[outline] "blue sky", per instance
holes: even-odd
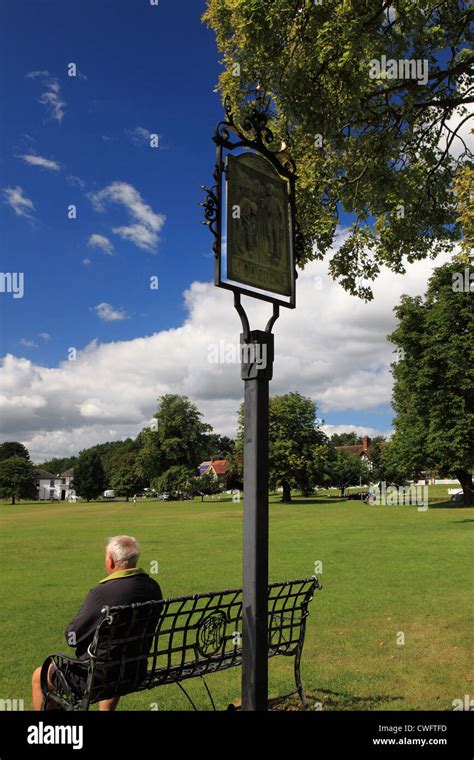
[[[232,434],[243,390],[238,366],[211,367],[206,354],[211,340],[238,340],[240,329],[229,293],[214,289],[210,233],[202,223],[201,184],[211,183],[215,155],[212,133],[222,114],[219,94],[214,92],[220,70],[213,34],[200,23],[204,3],[197,0],[162,0],[154,7],[146,0],[16,0],[2,5],[0,30],[1,96],[8,106],[3,115],[0,150],[1,194],[0,208],[2,272],[24,272],[24,298],[14,299],[11,293],[0,293],[0,350],[5,357],[0,374],[0,401],[4,422],[1,438],[23,440],[37,459],[75,452],[86,445],[137,434],[156,409],[156,398],[167,391],[188,394],[219,432]],[[298,278],[296,312],[284,311],[276,327],[276,362],[272,393],[297,390],[316,399],[326,423],[338,430],[354,426],[360,431],[387,431],[391,424],[389,364],[393,357],[385,336],[394,328],[393,308],[402,292],[423,293],[433,263],[412,266],[412,278],[382,274],[374,303],[366,305],[348,295],[327,277],[324,262],[315,262]],[[159,148],[150,147],[149,134],[158,134]],[[67,218],[70,204],[76,205],[77,219]],[[150,289],[150,277],[159,277],[159,290]],[[76,362],[68,361],[71,346],[79,352]],[[67,76],[70,63],[77,65],[76,77]],[[260,304],[259,321],[264,324],[268,315]]]
[[[220,113],[219,96],[213,92],[219,71],[212,34],[199,22],[203,4],[192,0],[179,3],[163,0],[155,7],[142,0],[79,2],[17,0],[2,11],[2,96],[10,102],[3,128],[1,158],[2,186],[20,187],[34,205],[31,222],[3,203],[1,207],[3,271],[25,271],[25,298],[3,298],[2,351],[18,352],[22,338],[41,344],[41,362],[50,366],[64,359],[68,346],[82,346],[97,336],[100,340],[127,339],[180,323],[184,317],[182,293],[193,279],[212,277],[212,260],[204,255],[209,252],[209,234],[201,224],[200,184],[210,180],[214,155],[211,133]],[[129,215],[123,206],[111,204],[99,215],[85,195],[99,191],[116,180],[132,185],[154,212],[166,217],[155,252],[148,252],[110,232],[113,228],[129,224]],[[38,102],[52,80],[57,80],[65,107],[61,121],[51,117],[50,108]],[[89,309],[104,302],[124,311],[132,318],[106,322]],[[17,156],[35,154],[61,164],[61,170],[49,170],[28,164]],[[113,257],[86,244],[93,234],[105,235],[114,245]],[[159,135],[159,149],[151,148],[136,127]],[[67,205],[77,204],[77,220],[67,219]],[[149,289],[149,276],[159,276],[159,293]],[[67,64],[75,62],[81,76],[68,77]],[[37,359],[39,351],[22,346],[24,355]],[[85,186],[71,185],[68,177],[79,178]],[[47,343],[37,336],[41,331],[53,337]],[[25,79],[29,71],[50,73]]]

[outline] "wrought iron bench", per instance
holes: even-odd
[[[242,589],[235,589],[123,606],[104,607],[89,650],[90,659],[84,662],[60,653],[51,655],[43,662],[41,677],[44,710],[46,702],[53,702],[61,709],[71,711],[87,710],[89,705],[101,700],[149,689],[165,684],[177,683],[182,689],[180,681],[242,665]],[[305,707],[306,699],[301,683],[300,666],[308,607],[315,590],[322,588],[316,577],[274,584],[268,585],[268,658],[279,655],[294,657],[294,673],[297,692]],[[81,690],[68,683],[68,670],[79,666],[84,667],[86,687]],[[51,663],[59,669],[53,691],[48,688],[47,675]],[[205,680],[204,685],[215,708]]]

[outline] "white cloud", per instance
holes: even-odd
[[[454,109],[444,126],[438,143],[438,147],[442,152],[448,148],[451,156],[456,160],[470,158],[474,151],[474,103],[470,102],[458,107]],[[471,85],[469,77],[465,77],[458,85],[458,91],[459,95],[466,95],[473,94],[469,92]]]
[[[41,332],[40,334],[39,332],[39,337],[41,337],[45,342],[49,342],[52,338],[50,334],[46,332]]]
[[[88,258],[84,258],[81,263],[85,265],[90,265],[92,263],[90,259]]]
[[[18,439],[27,445],[36,461],[55,455],[70,454],[98,442],[133,436],[150,421],[160,395],[171,392],[187,394],[218,432],[235,435],[236,413],[243,395],[240,367],[234,364],[209,364],[209,345],[221,341],[235,344],[239,340],[240,321],[233,307],[231,293],[214,287],[211,283],[194,282],[185,293],[187,317],[181,326],[141,338],[100,344],[94,341],[77,354],[77,361],[65,361],[55,368],[46,368],[7,354],[0,370],[0,405],[10,394],[2,420],[2,434],[5,440]],[[426,261],[408,265],[406,275],[396,275],[384,270],[374,285],[375,300],[367,304],[349,295],[326,275],[327,262],[313,262],[300,273],[297,286],[297,309],[284,309],[275,326],[275,365],[271,394],[281,394],[294,390],[315,399],[322,418],[332,411],[350,414],[350,410],[374,412],[391,400],[390,362],[395,358],[385,336],[395,328],[393,309],[404,292],[411,295],[424,293],[433,268],[450,258],[440,256],[435,263]],[[256,301],[248,310],[252,328],[263,328],[271,312],[271,305]],[[111,306],[102,304],[102,308],[114,311]],[[373,428],[363,428],[370,435]]]
[[[95,311],[99,318],[105,321],[119,321],[124,320],[129,318],[126,312],[120,309],[114,309],[109,303],[103,302],[92,308],[91,310]]]
[[[15,188],[7,187],[3,191],[6,201],[14,210],[18,216],[24,216],[28,218],[32,218],[30,211],[34,210],[34,204],[24,193],[21,187],[17,186]]]
[[[74,187],[78,187],[83,190],[85,187],[85,182],[80,178],[73,175],[70,175],[66,177],[68,184],[69,184]]]
[[[50,73],[46,70],[36,70],[30,72],[25,75],[25,78],[28,78],[35,79],[39,77],[48,77]]]
[[[165,215],[161,213],[156,213],[149,205],[145,203],[140,194],[133,186],[125,182],[116,182],[112,183],[100,191],[89,196],[96,211],[104,212],[106,203],[116,203],[126,208],[135,224],[128,226],[115,227],[112,232],[130,240],[139,247],[150,252],[155,252],[159,240],[158,235],[165,222]]]
[[[367,435],[372,439],[378,436],[382,436],[388,439],[392,433],[391,429],[386,430],[367,426],[353,425],[355,424],[339,424],[335,425],[327,424],[322,425],[322,429],[328,437],[330,437],[335,434],[350,432],[355,432],[359,436]]]
[[[37,155],[30,154],[26,154],[17,157],[20,158],[26,163],[33,166],[39,166],[39,167],[54,171],[58,171],[61,169],[61,165],[56,161],[47,159]]]
[[[130,136],[132,142],[136,145],[142,145],[145,143],[149,143],[151,134],[151,132],[143,127],[138,126],[132,131],[127,132]]]
[[[87,245],[91,247],[97,247],[104,251],[107,255],[113,255],[113,246],[110,240],[105,236],[98,234],[92,234],[89,238]]]
[[[153,134],[157,138],[156,142],[159,143],[159,135],[155,132],[152,133],[151,131],[142,127],[138,126],[133,130],[126,130],[126,134],[129,135],[131,142],[135,145],[139,147],[146,145],[150,147],[150,140]]]
[[[157,241],[158,239],[155,233],[148,227],[138,224],[118,227],[113,228],[113,233],[119,236],[123,239],[132,241],[137,247],[150,252],[153,252],[156,248]]]
[[[51,79],[44,82],[45,90],[41,95],[39,101],[41,104],[46,106],[49,111],[51,118],[59,123],[61,123],[65,113],[66,102],[61,99],[61,88],[57,79]]]
[[[23,338],[19,341],[21,345],[27,348],[38,348],[38,344],[34,341],[29,339]]]

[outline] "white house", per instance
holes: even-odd
[[[50,499],[59,501],[73,499],[76,495],[73,486],[73,467],[61,473],[53,474],[44,470],[39,469],[35,470],[35,482],[37,490],[37,496],[38,500],[46,500]]]

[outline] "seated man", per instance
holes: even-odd
[[[92,641],[98,623],[103,617],[102,608],[151,601],[158,601],[163,598],[159,584],[149,576],[143,569],[137,568],[140,551],[139,543],[135,538],[128,536],[117,536],[109,539],[105,552],[105,565],[108,576],[90,590],[80,610],[68,626],[65,633],[68,644],[76,647],[76,657],[85,662],[84,667],[76,666],[68,669],[68,682],[71,688],[75,687],[82,692],[86,686],[87,664],[89,660],[88,648]],[[41,710],[42,696],[40,679],[41,667],[34,671],[32,682],[32,701],[35,710]],[[99,710],[115,711],[120,696],[99,701]],[[58,669],[51,663],[48,673],[48,687],[55,689],[55,675]],[[146,671],[146,659],[141,662],[144,678]],[[150,628],[151,632],[156,624],[156,617]],[[114,660],[117,654],[117,645],[114,652]]]

